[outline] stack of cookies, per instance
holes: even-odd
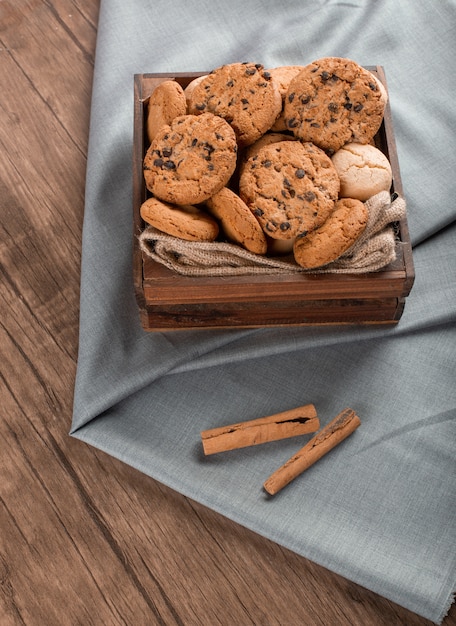
[[[150,197],[141,205],[141,215],[144,221],[166,234],[190,241],[226,240],[259,255],[291,255],[299,266],[310,269],[321,267],[337,259],[354,244],[366,228],[368,213],[364,201],[381,191],[390,191],[393,174],[387,158],[373,143],[382,122],[387,99],[385,88],[373,74],[350,59],[326,57],[304,66],[287,66],[267,70],[258,63],[235,63],[222,66],[194,80],[184,88],[175,80],[164,80],[149,97],[146,129],[149,145],[144,160],[144,179]]]

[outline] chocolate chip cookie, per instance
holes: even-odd
[[[307,235],[298,236],[294,243],[293,252],[296,261],[302,268],[313,269],[324,266],[340,257],[354,244],[366,228],[368,217],[368,210],[360,200],[344,198],[337,201],[333,212],[321,226]]]
[[[286,130],[287,128],[284,116],[283,106],[290,82],[304,67],[296,64],[291,66],[280,66],[268,70],[272,78],[272,80],[276,82],[282,99],[282,110],[273,125],[271,129],[276,132],[280,132]]]
[[[175,204],[197,204],[203,202],[216,193],[227,184],[236,167],[237,147],[235,133],[229,124],[224,119],[209,112],[198,116],[188,115],[177,117],[168,125],[162,127],[152,142],[144,157],[144,176],[147,189],[159,199]]]
[[[260,148],[267,145],[281,141],[296,141],[296,139],[293,135],[277,132],[269,132],[266,133],[251,145],[244,149],[242,153],[242,160],[245,161],[249,158],[257,154]]]
[[[266,237],[259,223],[253,214],[237,194],[225,186],[216,194],[205,203],[211,214],[215,216],[219,221],[225,234],[229,240],[240,245],[251,252],[258,254],[265,254],[267,250],[267,246]]]
[[[186,114],[187,105],[184,91],[181,85],[174,80],[168,80],[159,84],[152,93],[148,101],[146,125],[149,142],[152,141],[162,126],[168,124],[176,117]]]
[[[148,198],[141,206],[140,213],[143,220],[166,234],[190,241],[211,241],[215,240],[219,232],[219,227],[217,221],[201,209],[191,205],[173,205],[169,203],[160,201],[156,198]]]
[[[256,155],[248,159],[242,167],[239,182],[239,191],[241,197],[256,217],[267,235],[277,239],[291,239],[304,232],[309,232],[321,225],[331,213],[338,196],[340,184],[337,173],[330,159],[325,152],[310,142],[303,143],[299,141],[283,141],[267,145],[259,149]]]
[[[222,66],[214,70],[191,91],[188,108],[188,112],[196,115],[207,111],[222,117],[231,125],[235,132],[239,146],[243,147],[253,143],[271,127],[282,109],[282,99],[276,84],[271,78],[270,74],[266,72],[261,64],[247,63],[235,63]]]
[[[385,103],[384,95],[371,73],[350,59],[334,57],[325,57],[306,65],[298,75],[291,80],[284,103],[284,113],[287,129],[292,131],[300,140],[312,142],[330,153],[334,152],[348,142],[369,143],[379,129],[384,115]]]

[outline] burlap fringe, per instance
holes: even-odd
[[[291,255],[284,257],[270,257],[254,254],[237,245],[223,242],[191,242],[167,235],[150,226],[139,235],[140,248],[153,259],[179,274],[189,276],[232,276],[279,273],[357,273],[376,272],[395,260],[396,240],[394,224],[405,216],[406,208],[405,200],[398,196],[393,200],[388,192],[382,192],[365,201],[369,216],[366,229],[352,247],[336,260],[320,268],[312,270],[305,270],[296,263]]]

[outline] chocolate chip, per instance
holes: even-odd
[[[295,93],[293,91],[292,93],[288,95],[288,100],[291,104],[292,103],[295,97]]]
[[[377,91],[377,84],[373,82],[369,82],[368,84],[369,88],[373,91]]]
[[[166,169],[172,170],[176,168],[175,164],[173,161],[169,160],[169,161],[164,162],[163,167]]]
[[[282,222],[280,225],[280,230],[285,231],[290,229],[291,227],[290,223],[288,222]]]
[[[163,159],[159,158],[158,158],[153,161],[153,165],[157,167],[162,167],[164,163]]]
[[[162,155],[167,158],[171,156],[172,154],[172,149],[170,148],[163,148]]]
[[[310,125],[311,127],[320,128],[320,124],[315,122],[312,122]]]
[[[354,106],[353,110],[356,112],[359,112],[364,108],[363,104],[359,103],[358,104]]]
[[[261,217],[264,213],[264,211],[263,210],[259,208],[255,208],[253,211],[254,215]]]
[[[351,110],[353,106],[353,104],[349,101],[347,102],[343,105],[346,110]]]
[[[264,71],[263,74],[263,75],[266,80],[270,80],[271,79],[271,75],[268,71]]]
[[[328,105],[328,110],[332,112],[337,112],[338,108],[337,104],[333,102],[330,102]]]
[[[284,178],[283,183],[284,187],[288,190],[288,193],[290,198],[294,198],[296,194],[296,193],[292,186],[290,182],[287,178]],[[282,195],[285,197],[288,197],[283,193],[282,191]]]
[[[301,103],[304,105],[308,104],[310,102],[311,98],[309,95],[305,95],[307,96],[302,96],[300,99]]]
[[[270,160],[265,160],[267,161],[263,161],[262,165],[266,168],[267,168],[271,167],[272,163]]]
[[[250,67],[245,70],[245,74],[248,76],[254,75],[256,73],[257,69],[256,67]]]
[[[210,144],[206,142],[203,146],[203,150],[207,152],[207,154],[203,156],[204,159],[208,161],[210,161],[212,152],[214,152],[215,148]]]
[[[232,87],[234,86],[234,82],[231,78],[226,84],[227,87]]]
[[[321,77],[322,81],[326,82],[330,77],[330,75],[327,71],[323,71],[321,74]]]
[[[195,105],[195,108],[200,111],[202,111],[206,108],[206,104],[204,103],[199,104]]]
[[[204,150],[208,151],[208,153],[210,153],[214,152],[215,148],[210,144],[207,142],[206,141],[203,147]]]
[[[298,168],[295,173],[295,176],[299,179],[301,179],[305,177],[306,173],[304,169]]]
[[[315,200],[316,196],[312,191],[308,191],[304,193],[303,196],[306,201],[311,202]]]
[[[299,126],[299,122],[294,117],[287,120],[287,126],[290,128],[295,128]]]
[[[197,138],[194,138],[191,143],[192,148],[193,147],[196,146],[196,145],[198,142]]]

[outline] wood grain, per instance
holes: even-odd
[[[110,457],[69,437],[77,353],[80,256],[85,174],[98,4],[93,0],[1,0],[0,5],[0,173],[1,237],[0,328],[1,335],[0,504],[0,622],[1,626],[148,625],[287,624],[380,626],[385,625],[430,626],[430,622],[268,541],[154,481]],[[456,626],[456,611],[454,605],[443,625]]]

